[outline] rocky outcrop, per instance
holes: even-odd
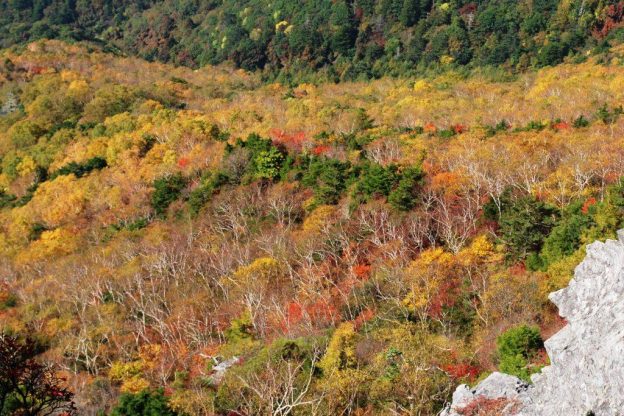
[[[515,377],[494,373],[473,389],[463,385],[458,387],[453,397],[453,403],[441,414],[445,416],[476,415],[481,414],[530,416],[545,415],[611,416],[624,415],[624,231],[619,231],[617,241],[596,242],[588,246],[586,258],[575,270],[574,277],[566,288],[553,293],[548,297],[558,307],[560,315],[568,321],[567,325],[544,343],[552,365],[542,369],[541,373],[532,376],[532,386],[527,386]],[[480,412],[476,409],[494,408],[492,413]]]
[[[14,94],[12,93],[8,93],[4,101],[0,107],[0,115],[4,115],[9,114],[15,111],[19,108],[19,101],[18,97]]]
[[[472,416],[477,414],[481,414],[487,411],[492,414],[501,415],[516,415],[520,409],[524,406],[526,394],[529,385],[516,377],[498,372],[494,372],[473,389],[471,389],[466,385],[460,385],[453,394],[452,406],[442,412],[441,416],[457,416],[461,415]]]
[[[240,357],[235,356],[229,359],[224,360],[220,357],[212,357],[215,364],[212,368],[211,379],[213,383],[217,384],[221,382],[229,368],[237,364],[241,361]]]

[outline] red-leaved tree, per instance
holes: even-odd
[[[1,334],[0,339],[0,414],[6,414],[30,416],[69,415],[76,415],[76,408],[73,400],[73,393],[63,386],[64,380],[57,376],[51,365],[40,363],[34,358],[38,352],[37,344],[31,339],[20,340],[15,336]]]

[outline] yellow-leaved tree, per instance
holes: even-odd
[[[334,332],[330,340],[325,354],[319,363],[319,367],[323,372],[323,377],[318,386],[325,398],[324,404],[327,408],[327,414],[347,414],[358,408],[366,389],[366,385],[371,376],[359,368],[356,352],[357,335],[353,324],[348,322],[340,325]]]

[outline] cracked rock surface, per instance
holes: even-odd
[[[586,258],[575,270],[574,277],[566,288],[550,294],[549,298],[559,309],[559,314],[568,321],[567,325],[544,343],[552,365],[542,369],[541,373],[532,375],[532,385],[528,386],[516,377],[495,372],[472,389],[465,385],[458,386],[450,406],[442,412],[441,416],[458,416],[470,413],[481,406],[496,409],[492,414],[525,416],[548,415],[584,415],[609,416],[624,415],[624,229],[618,233],[618,241],[609,240],[588,245]]]

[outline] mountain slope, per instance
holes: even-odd
[[[347,79],[378,77],[385,75],[412,75],[428,69],[460,65],[481,66],[498,65],[519,69],[556,64],[589,48],[604,48],[608,41],[621,41],[624,2],[611,0],[536,1],[495,0],[479,1],[457,0],[446,2],[426,0],[318,0],[302,2],[287,0],[268,1],[264,0],[180,1],[167,0],[149,1],[113,1],[93,2],[70,0],[1,0],[0,5],[0,46],[19,44],[40,38],[58,38],[96,41],[108,48],[144,58],[194,66],[230,61],[239,67],[250,70],[263,69],[269,78],[281,73],[285,79],[308,77],[312,78]]]
[[[268,414],[295,407],[298,412],[324,414],[413,412],[432,416],[443,408],[457,384],[474,381],[503,366],[524,379],[547,363],[541,342],[563,325],[546,295],[567,285],[589,242],[614,235],[624,219],[624,97],[623,48],[618,46],[582,63],[545,68],[506,82],[449,71],[431,78],[385,78],[368,82],[291,86],[262,82],[259,75],[225,67],[204,67],[197,70],[94,51],[90,45],[43,41],[0,52],[0,331],[35,338],[37,350],[65,376],[82,414],[93,415],[138,403],[182,414]],[[515,355],[514,342],[529,337],[531,347]]]

